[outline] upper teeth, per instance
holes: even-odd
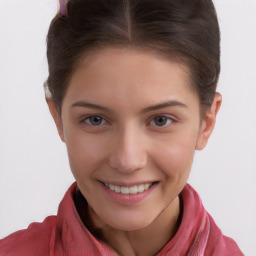
[[[113,191],[118,192],[116,193],[129,194],[135,194],[143,192],[147,190],[151,187],[153,183],[148,183],[144,184],[136,185],[130,187],[118,186],[112,184],[104,183],[104,185]]]

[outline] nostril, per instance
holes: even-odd
[[[109,156],[109,165],[113,168],[117,169],[122,172],[132,172],[141,169],[145,168],[147,161],[147,151],[143,143],[139,139],[139,137],[134,135],[134,129],[129,129],[127,127],[125,133],[123,130],[122,134],[116,137],[112,145],[112,149]]]
[[[147,158],[145,154],[143,153],[138,153],[137,155],[134,153],[130,154],[126,152],[113,152],[111,156],[110,155],[109,163],[110,167],[118,170],[121,172],[130,172],[137,171],[137,170],[145,168],[147,162],[146,158]]]

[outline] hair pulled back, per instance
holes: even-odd
[[[47,38],[47,55],[49,67],[49,76],[46,82],[46,88],[55,104],[60,110],[63,99],[73,73],[82,57],[105,47],[109,46],[151,50],[155,51],[169,59],[179,62],[188,66],[190,71],[192,84],[199,96],[201,105],[205,108],[211,105],[216,90],[220,69],[220,35],[217,17],[214,6],[211,0],[70,0],[67,4],[66,15],[62,16],[59,11],[51,23]]]

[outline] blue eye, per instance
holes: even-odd
[[[154,126],[163,127],[168,125],[172,122],[174,121],[170,118],[165,116],[158,116],[154,118],[150,123],[150,124]]]
[[[98,126],[106,124],[106,122],[102,117],[98,116],[90,116],[89,118],[88,116],[85,120],[85,123],[92,126]]]

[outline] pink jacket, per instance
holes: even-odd
[[[74,183],[66,193],[59,207],[57,216],[49,216],[41,223],[33,223],[25,230],[18,231],[1,240],[0,241],[0,256],[65,256],[78,256],[82,255],[91,256],[117,256],[117,254],[105,243],[97,239],[89,232],[80,219],[73,201],[73,197],[76,190],[76,183]],[[197,193],[191,186],[187,184],[181,194],[183,205],[183,213],[181,225],[175,235],[156,256],[160,256],[232,256],[242,256],[243,254],[233,240],[223,235],[210,215],[205,210]]]

